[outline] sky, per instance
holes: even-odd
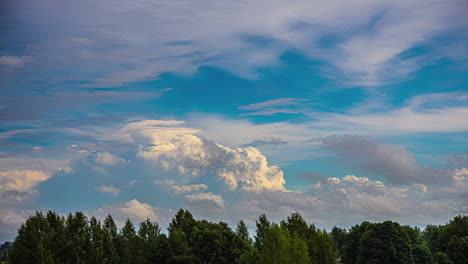
[[[189,209],[197,218],[226,222],[232,226],[242,218],[251,228],[261,213],[278,222],[296,210],[309,222],[325,229],[335,225],[346,228],[364,221],[391,220],[410,225],[442,224],[459,214],[468,214],[468,15],[468,2],[464,0],[355,0],[351,1],[321,0],[266,1],[184,0],[81,0],[3,0],[0,7],[0,241],[12,239],[19,225],[37,210],[53,210],[62,214],[79,211],[102,218],[111,213],[119,224],[128,218],[136,222],[149,218],[165,227],[179,208]]]

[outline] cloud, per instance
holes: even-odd
[[[249,146],[256,147],[270,145],[276,146],[283,145],[287,144],[288,142],[281,139],[282,138],[275,137],[271,137],[270,138],[262,139],[258,139],[252,141],[252,142],[242,145],[245,146]]]
[[[438,198],[455,199],[462,199],[468,202],[468,168],[462,168],[460,169],[450,170],[453,181],[453,185],[449,186],[441,186],[433,195]]]
[[[32,60],[32,57],[30,56],[0,56],[0,65],[9,67],[14,69],[15,68],[20,68],[24,66],[25,64],[26,63]]]
[[[365,113],[361,115],[331,115],[327,118],[331,123],[340,124],[344,127],[349,126],[354,127],[355,130],[360,129],[364,129],[367,131],[377,133],[406,133],[429,132],[464,132],[468,131],[468,126],[465,122],[461,122],[468,114],[468,107],[444,107],[446,108],[436,109],[415,110],[408,108],[403,108],[382,113]]]
[[[212,193],[208,192],[209,193],[200,193],[188,195],[185,196],[186,198],[192,206],[205,207],[209,208],[216,207],[214,208],[224,209],[224,202],[223,198],[219,195],[216,195]]]
[[[175,191],[178,194],[191,192],[196,191],[207,190],[208,188],[208,186],[204,184],[194,184],[190,185],[184,185],[180,186],[176,185],[171,186],[171,189]]]
[[[240,134],[252,136],[264,130],[277,134],[293,132],[287,139],[289,148],[293,142],[300,142],[308,152],[313,147],[320,146],[343,160],[351,167],[361,169],[354,175],[330,177],[309,173],[301,176],[315,181],[309,186],[301,186],[300,191],[285,186],[285,176],[281,169],[268,163],[264,152],[252,147],[235,147],[212,140],[208,136],[214,119],[208,123],[185,122],[177,120],[154,120],[132,121],[122,126],[109,128],[96,127],[88,130],[95,138],[108,140],[103,144],[66,146],[70,152],[80,153],[69,162],[71,169],[41,185],[41,194],[38,200],[44,208],[62,206],[49,201],[56,199],[54,195],[47,195],[47,191],[59,190],[74,202],[68,207],[70,211],[100,207],[87,210],[88,215],[96,215],[101,218],[110,213],[122,223],[127,217],[137,222],[149,217],[166,226],[178,208],[188,208],[194,215],[213,221],[225,221],[233,225],[241,218],[252,224],[259,214],[266,213],[274,222],[282,219],[294,211],[299,211],[308,221],[327,228],[335,224],[346,227],[364,220],[379,221],[391,219],[407,224],[445,223],[451,216],[468,212],[466,191],[467,171],[465,167],[436,171],[421,165],[410,151],[401,146],[379,142],[367,137],[351,135],[331,136],[308,142],[300,141],[311,137],[306,132],[294,130],[300,127],[290,123],[262,126],[239,120],[221,120],[218,125],[230,129],[237,126]],[[96,166],[97,153],[107,153],[113,157],[125,156],[128,161],[117,166],[102,166],[111,177],[99,175],[91,168]],[[9,163],[11,167],[32,162],[15,163],[10,158]],[[99,195],[96,190],[118,195],[113,196]],[[45,146],[38,155],[48,153],[50,147]],[[279,153],[285,156],[285,151],[282,147]],[[421,171],[429,173],[412,173]]]
[[[0,207],[0,242],[7,241],[11,241],[11,239],[16,233],[21,224],[23,224],[29,216],[33,214],[33,212],[28,210],[22,210],[17,208],[9,207]]]
[[[446,180],[441,178],[437,179],[432,171],[428,170],[418,162],[412,153],[406,150],[403,146],[384,143],[373,141],[367,137],[354,135],[333,135],[324,138],[322,142],[325,148],[340,156],[345,163],[355,168],[368,172],[383,176],[388,183],[397,184],[439,182]]]
[[[314,182],[318,182],[324,180],[325,178],[322,174],[311,172],[303,172],[297,175],[300,176],[298,177],[305,179],[310,180]]]
[[[237,108],[243,110],[252,111],[254,112],[247,113],[242,115],[271,115],[279,113],[283,113],[294,114],[300,113],[303,111],[297,109],[300,103],[310,101],[306,99],[294,98],[279,98],[281,99],[276,99],[248,105],[239,107]]]
[[[152,220],[153,221],[157,221],[157,216],[155,208],[146,203],[143,203],[135,199],[134,199],[122,204],[120,208],[118,208],[122,213],[131,218],[137,219],[141,221],[146,219],[148,218]]]
[[[443,49],[430,50],[422,58],[404,55],[413,48],[435,42],[439,44],[436,37],[445,34],[450,35],[453,28],[466,28],[464,13],[467,4],[462,0],[448,1],[379,1],[359,0],[350,2],[321,0],[313,2],[302,0],[287,4],[281,1],[253,1],[246,5],[234,5],[229,1],[221,1],[215,6],[209,1],[196,2],[186,1],[176,4],[170,1],[144,2],[130,6],[126,1],[112,1],[113,9],[106,9],[110,1],[102,0],[91,3],[86,1],[68,2],[67,8],[48,3],[39,6],[31,0],[23,6],[22,12],[34,11],[34,15],[21,17],[20,24],[28,25],[31,31],[40,25],[49,27],[49,39],[54,39],[53,44],[44,40],[33,43],[39,47],[34,54],[40,66],[46,64],[61,65],[64,72],[70,73],[72,79],[85,79],[84,87],[105,88],[125,85],[131,82],[152,80],[164,72],[190,73],[200,65],[220,67],[244,76],[255,78],[255,69],[263,66],[280,65],[280,55],[287,51],[296,50],[311,58],[325,61],[329,66],[323,72],[345,77],[355,84],[373,85],[400,78],[430,63],[439,56],[448,56]],[[70,18],[66,25],[58,23],[63,15]],[[53,72],[44,72],[44,78],[54,79]],[[114,21],[115,14],[124,14],[118,21]],[[258,38],[267,40],[259,43]],[[66,28],[68,34],[62,34]],[[156,25],[159,31],[153,30]]]
[[[41,182],[48,180],[50,176],[42,171],[34,170],[13,170],[7,171],[0,172],[0,196],[13,196],[20,200],[24,198],[24,195],[31,195],[34,191],[34,187],[38,185]]]
[[[95,157],[96,163],[106,166],[112,166],[116,165],[120,163],[126,163],[126,160],[123,159],[111,154],[107,152],[98,152]]]
[[[269,166],[266,157],[260,153],[260,151],[252,147],[238,148],[232,148],[221,145],[209,140],[202,138],[195,134],[199,131],[191,128],[177,127],[169,127],[151,126],[141,130],[141,126],[134,124],[132,125],[138,128],[134,131],[133,138],[141,145],[137,156],[147,161],[154,162],[167,172],[171,171],[184,178],[190,180],[206,175],[215,175],[218,180],[224,182],[228,189],[233,190],[239,187],[244,189],[253,191],[270,190],[285,190],[284,185],[285,181],[283,177],[283,172],[276,166]]]
[[[120,193],[120,189],[117,187],[109,185],[101,185],[97,187],[97,190],[101,192],[108,193],[115,195],[119,194]]]

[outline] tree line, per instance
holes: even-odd
[[[14,241],[5,243],[0,246],[0,260],[7,263],[62,263],[66,264],[91,263],[147,264],[151,263],[174,264],[180,263],[201,264],[229,263],[236,264],[328,264],[343,263],[347,264],[364,263],[447,264],[468,264],[468,216],[457,216],[446,225],[429,225],[422,231],[417,227],[403,226],[395,222],[372,223],[364,222],[347,230],[335,227],[329,232],[317,228],[312,224],[308,224],[298,212],[294,213],[278,223],[271,222],[265,215],[260,215],[256,222],[255,234],[251,237],[245,223],[241,219],[234,231],[224,222],[215,223],[204,220],[196,220],[189,211],[180,209],[175,215],[169,225],[167,234],[163,233],[159,225],[147,219],[139,224],[137,229],[129,219],[119,230],[111,215],[107,216],[102,223],[94,217],[88,218],[80,211],[65,217],[51,211],[45,213],[37,212],[22,224]]]

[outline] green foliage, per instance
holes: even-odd
[[[81,263],[126,264],[140,263],[145,264],[155,263],[168,264],[183,263],[198,264],[219,264],[223,263],[248,264],[266,263],[271,264],[291,263],[296,264],[336,264],[338,257],[337,251],[340,251],[341,262],[346,264],[367,263],[450,264],[468,263],[468,217],[458,216],[444,226],[429,226],[422,232],[417,228],[402,226],[394,222],[372,223],[364,222],[353,227],[349,231],[334,227],[330,234],[309,224],[296,211],[278,224],[272,223],[262,214],[256,222],[256,232],[254,246],[250,238],[246,224],[240,220],[235,232],[224,222],[215,223],[204,220],[195,220],[188,210],[179,210],[169,225],[168,235],[163,234],[158,224],[148,219],[139,223],[137,229],[129,219],[119,231],[110,214],[102,223],[92,216],[89,220],[81,211],[65,217],[50,211],[45,214],[37,212],[22,224],[13,243],[5,243],[0,246],[0,260],[9,263],[24,263],[77,264]]]
[[[3,260],[3,262],[6,262],[8,258],[8,255],[11,250],[12,246],[12,242],[7,241],[0,245],[0,264]]]
[[[305,241],[307,240],[308,232],[308,226],[306,222],[298,212],[295,212],[288,216],[286,220],[281,221],[281,226],[289,231],[289,234],[292,235],[296,236]]]
[[[438,226],[431,225],[426,228],[422,235],[425,240],[426,240],[430,250],[434,256],[434,261],[437,263],[450,263],[446,261],[449,261],[456,264],[468,263],[468,216],[464,216],[458,215],[446,225]]]
[[[393,263],[410,264],[414,263],[411,252],[411,249],[408,236],[402,227],[397,223],[387,221],[383,223],[374,225],[374,228],[367,230],[362,236],[360,240],[359,255],[356,263]]]
[[[333,240],[331,236],[324,230],[316,229],[314,225],[311,225],[308,232],[309,236],[307,243],[309,248],[309,254],[311,258],[312,263],[332,264],[336,263],[337,255],[334,246]]]
[[[256,247],[250,246],[248,247],[246,247],[246,248],[239,257],[239,258],[236,263],[241,264],[256,264],[260,263],[261,259],[260,258],[260,253]]]
[[[348,234],[346,229],[339,228],[335,226],[332,229],[330,234],[332,237],[336,251],[341,254],[342,249],[347,237],[347,233]]]
[[[255,247],[260,251],[263,245],[263,241],[266,234],[271,225],[265,214],[261,214],[256,222],[256,227],[255,244],[254,242]]]
[[[308,247],[306,242],[299,237],[298,237],[295,232],[290,238],[289,252],[289,263],[300,264],[306,264],[311,263],[311,260],[309,256]]]
[[[27,219],[25,223],[21,225],[18,231],[18,235],[13,243],[13,248],[10,254],[10,258],[13,263],[54,263],[53,257],[55,254],[53,246],[52,235],[53,231],[47,220],[42,213],[36,211],[36,214]]]
[[[236,231],[237,236],[242,239],[246,241],[250,242],[251,239],[250,239],[248,230],[246,224],[245,226],[245,222],[242,220],[240,220],[237,226]]]
[[[264,236],[262,244],[261,253],[261,262],[264,264],[288,264],[290,260],[288,252],[290,247],[290,239],[289,234],[286,230],[281,228],[277,225],[273,224],[267,231]]]

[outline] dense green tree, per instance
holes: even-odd
[[[91,250],[90,239],[90,235],[88,221],[86,216],[81,212],[77,212],[74,214],[69,214],[66,220],[66,231],[67,239],[70,243],[66,246],[65,250],[67,253],[67,257],[64,261],[71,263],[78,263],[76,264],[86,263],[87,259],[87,253]]]
[[[289,263],[294,264],[307,264],[311,263],[311,260],[309,256],[308,248],[307,244],[304,240],[299,237],[298,237],[296,233],[294,233],[290,238],[290,242],[288,254],[289,254]]]
[[[389,221],[387,221],[380,224],[376,224],[372,229],[366,231],[362,236],[360,240],[359,255],[357,263],[394,263],[409,264],[414,263],[411,252],[410,242],[406,233],[399,224]]]
[[[437,253],[433,254],[433,259],[435,264],[454,264],[454,262],[450,260],[449,256],[447,254],[440,252],[435,252]]]
[[[108,264],[115,263],[117,259],[117,251],[116,247],[117,243],[117,236],[118,234],[117,227],[111,215],[108,215],[104,220],[102,229],[103,231],[103,244],[104,258],[103,262],[104,264]]]
[[[239,258],[236,263],[239,264],[259,264],[261,260],[260,253],[257,248],[252,246],[253,245],[250,245],[246,247],[239,257]]]
[[[13,263],[37,263],[41,264],[48,263],[54,263],[53,254],[53,248],[51,242],[51,236],[52,230],[47,220],[42,213],[36,211],[36,214],[28,218],[24,224],[22,224],[18,231],[18,235],[13,243],[13,247],[9,257]]]
[[[264,236],[262,240],[261,255],[261,262],[264,264],[290,264],[290,256],[289,252],[290,248],[290,240],[288,231],[280,227],[276,224],[274,224],[269,227]]]
[[[140,227],[138,233],[138,249],[140,252],[140,258],[137,263],[163,263],[168,257],[168,253],[169,247],[166,236],[161,234],[161,230],[158,224],[150,221],[148,218],[147,220],[140,223]]]
[[[125,264],[138,263],[138,238],[134,226],[128,218],[117,238],[117,247],[119,254],[118,263]]]
[[[309,253],[312,263],[332,264],[336,263],[337,255],[334,246],[333,240],[331,236],[324,230],[317,229],[314,225],[310,225],[308,233],[309,239],[307,240],[309,251]]]
[[[176,230],[181,231],[188,235],[190,235],[196,222],[191,213],[187,210],[180,209],[173,218],[168,228],[169,234],[170,234]]]
[[[187,234],[180,230],[176,229],[172,229],[169,234],[169,238],[168,239],[171,251],[170,262],[173,263],[190,263],[190,261],[194,261],[194,257],[192,255],[191,249],[188,244],[189,240]]]
[[[288,216],[286,220],[281,221],[281,226],[289,231],[290,236],[296,236],[304,241],[307,241],[309,237],[308,235],[309,233],[308,226],[306,222],[298,212],[295,212]]]
[[[66,264],[95,263],[113,264],[118,263],[152,263],[171,264],[175,263],[208,264],[234,263],[239,264],[278,263],[292,263],[333,264],[337,262],[336,250],[341,249],[341,262],[346,264],[367,263],[463,264],[467,263],[468,243],[468,217],[459,215],[445,225],[437,226],[429,225],[422,233],[418,228],[414,228],[389,221],[373,224],[365,222],[352,228],[348,231],[334,227],[330,234],[306,223],[299,213],[294,213],[281,222],[281,226],[269,222],[265,215],[261,215],[256,223],[255,247],[251,242],[245,223],[240,220],[235,232],[224,222],[214,223],[204,220],[195,220],[187,210],[179,210],[169,225],[168,236],[162,234],[159,225],[147,219],[139,224],[138,233],[130,220],[126,221],[124,226],[119,230],[111,216],[107,216],[102,225],[99,220],[93,217],[89,219],[81,212],[70,214],[65,218],[50,210],[46,215],[39,212],[28,218],[20,228],[10,250],[8,244],[0,245],[0,260],[8,259],[12,263],[62,263]]]
[[[349,232],[345,243],[342,249],[342,263],[349,264],[356,264],[359,257],[360,247],[360,241],[363,234],[368,230],[372,229],[375,224],[372,224],[368,222],[363,222],[362,224],[358,225],[352,227]]]
[[[422,236],[427,241],[431,251],[436,258],[434,258],[436,262],[441,262],[445,261],[445,255],[455,264],[462,263],[468,263],[468,216],[464,216],[458,215],[446,225],[436,226],[431,225],[427,226]]]
[[[61,216],[55,212],[49,211],[46,215],[47,222],[48,222],[51,229],[49,246],[50,246],[53,252],[53,256],[52,256],[54,260],[62,260],[66,259],[66,251],[70,245],[70,241],[67,237],[67,233],[65,223],[65,219]]]
[[[265,236],[265,235],[270,227],[270,223],[265,214],[263,214],[259,216],[258,220],[256,220],[256,229],[255,242],[255,246],[260,252],[263,245],[263,240]]]
[[[413,228],[409,226],[403,226],[404,231],[405,231],[408,237],[411,250],[411,254],[413,258],[414,263],[419,264],[429,264],[433,263],[432,255],[430,251],[426,241],[422,239],[421,235],[421,231],[416,227]]]
[[[12,242],[8,241],[6,241],[0,245],[0,261],[6,261],[8,260],[8,256],[12,248]]]
[[[91,217],[89,224],[90,238],[89,245],[90,243],[89,251],[87,254],[87,263],[93,263],[98,264],[107,262],[106,261],[104,247],[105,240],[104,238],[106,234],[102,228],[100,223],[95,217]]]
[[[335,226],[334,226],[331,231],[330,234],[332,237],[336,251],[341,255],[341,251],[344,244],[346,240],[347,234],[347,230],[345,229],[339,228]]]
[[[238,237],[246,241],[251,242],[251,238],[250,240],[248,229],[243,220],[240,220],[236,228],[236,233]]]

